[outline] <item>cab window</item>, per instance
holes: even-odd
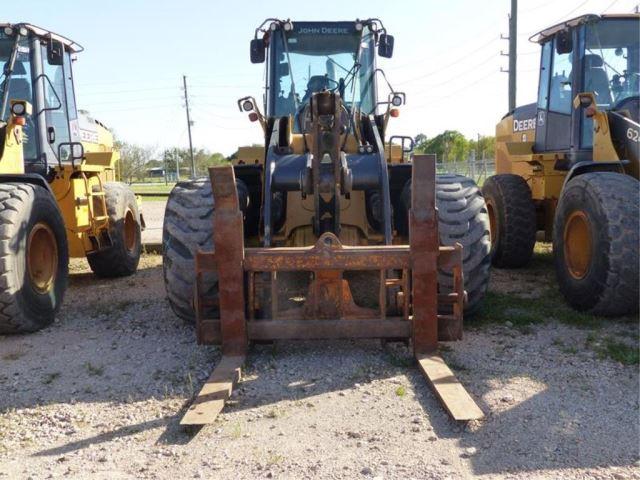
[[[70,122],[77,119],[77,111],[75,101],[75,97],[71,64],[72,63],[71,56],[70,52],[65,52],[64,57],[64,76],[68,115]]]
[[[565,114],[571,114],[572,110],[572,73],[573,51],[568,53],[559,53],[554,47],[553,55],[552,68],[549,92],[549,110],[555,112]],[[558,41],[556,37],[554,44]]]
[[[548,108],[550,71],[552,47],[553,42],[549,41],[542,47],[542,52],[539,83],[538,104],[538,108],[546,110]]]
[[[63,65],[51,65],[47,59],[47,45],[42,45],[42,54],[44,79],[45,117],[48,132],[53,128],[55,139],[51,146],[55,154],[58,155],[58,146],[62,143],[70,141],[70,134],[67,99],[65,91],[65,74]],[[68,155],[68,149],[63,149],[60,160],[63,161],[67,159]]]

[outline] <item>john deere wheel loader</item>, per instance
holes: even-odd
[[[111,134],[103,125],[76,109],[71,57],[83,49],[75,42],[36,26],[22,23],[0,25],[0,61],[3,66],[0,83],[0,333],[33,332],[51,323],[62,302],[67,283],[69,257],[86,257],[93,271],[99,276],[108,277],[132,274],[136,271],[141,250],[141,218],[135,196],[124,184],[112,182],[114,164],[118,158]]]
[[[490,177],[483,186],[491,223],[493,264],[498,267],[513,268],[526,265],[532,256],[537,230],[544,230],[547,241],[552,240],[559,287],[569,303],[576,309],[602,315],[619,315],[638,311],[639,289],[639,169],[640,127],[639,123],[640,89],[640,15],[585,15],[547,29],[531,38],[542,46],[538,99],[537,103],[519,107],[503,118],[496,128],[496,176]]]
[[[294,22],[269,19],[259,26],[251,43],[251,62],[268,64],[264,111],[251,96],[238,100],[239,109],[263,130],[264,148],[241,148],[233,165],[210,169],[210,178],[180,183],[172,190],[166,209],[163,237],[165,282],[170,304],[180,317],[196,323],[198,341],[203,344],[222,344],[224,357],[182,423],[200,424],[212,421],[229,393],[250,342],[289,339],[370,338],[411,339],[420,365],[455,419],[478,418],[482,413],[436,354],[437,341],[461,338],[463,309],[470,313],[478,310],[487,287],[489,271],[489,226],[484,200],[472,180],[456,175],[435,176],[435,156],[407,156],[410,144],[392,145],[386,134],[390,118],[397,116],[406,96],[390,88],[389,98],[378,99],[379,79],[387,79],[376,65],[376,48],[379,56],[391,58],[394,41],[377,19],[347,22]],[[360,294],[363,287],[373,293],[373,301]],[[364,273],[364,283],[355,273]]]

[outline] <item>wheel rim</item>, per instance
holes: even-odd
[[[488,201],[486,204],[488,213],[490,228],[490,237],[492,245],[494,244],[497,239],[497,221],[494,207],[492,203]]]
[[[571,276],[576,279],[581,279],[585,277],[589,271],[592,255],[591,229],[589,221],[586,214],[582,211],[575,211],[569,217],[565,225],[564,234],[564,253],[566,266]]]
[[[29,235],[27,246],[27,268],[31,283],[34,289],[41,294],[45,294],[51,291],[55,282],[58,262],[58,248],[55,236],[50,227],[44,223],[40,222],[34,226]]]
[[[137,240],[137,226],[132,210],[127,210],[124,221],[124,239],[125,247],[129,253],[135,251]]]

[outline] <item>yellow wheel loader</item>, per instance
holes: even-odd
[[[224,358],[183,420],[186,425],[212,422],[230,391],[250,342],[305,339],[368,338],[411,340],[419,365],[454,418],[461,420],[482,417],[481,412],[436,353],[438,341],[461,339],[463,314],[471,315],[479,310],[489,281],[489,224],[483,196],[472,180],[458,175],[435,176],[435,155],[410,155],[411,141],[406,137],[388,138],[388,121],[397,116],[406,96],[390,87],[382,70],[376,67],[376,56],[391,58],[395,41],[378,19],[343,22],[297,22],[269,19],[257,28],[249,49],[252,63],[266,63],[266,92],[262,109],[252,97],[240,98],[238,106],[264,133],[264,147],[242,147],[232,165],[211,169],[210,177],[177,184],[171,193],[166,208],[163,233],[164,275],[169,301],[176,314],[188,321],[195,321],[198,341],[203,344],[221,344]],[[389,88],[388,98],[378,94],[384,84]]]
[[[532,256],[537,231],[543,230],[547,241],[552,241],[559,289],[574,308],[600,315],[620,315],[638,311],[639,287],[639,169],[640,127],[639,123],[640,89],[640,15],[584,15],[544,30],[531,39],[541,45],[541,56],[538,99],[536,103],[517,108],[502,119],[496,129],[496,175],[488,179],[483,186],[491,223],[493,265],[512,269],[526,265]]]
[[[77,43],[31,24],[1,24],[0,29],[0,196],[0,333],[33,332],[51,323],[60,307],[67,284],[69,257],[86,257],[95,274],[105,277],[128,275],[136,271],[141,250],[141,216],[135,196],[125,185],[115,182],[113,169],[119,155],[113,149],[113,139],[107,128],[76,108],[72,68],[73,56],[83,50]]]

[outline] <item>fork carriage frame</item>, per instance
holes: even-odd
[[[195,259],[196,280],[195,301],[197,341],[201,344],[221,344],[223,359],[181,422],[188,425],[210,423],[222,408],[236,381],[250,341],[356,338],[410,339],[420,368],[451,415],[460,421],[481,418],[481,411],[437,354],[438,342],[462,339],[463,306],[465,297],[462,268],[462,245],[440,246],[435,198],[435,155],[414,155],[413,164],[409,245],[343,246],[333,232],[321,235],[314,246],[290,248],[244,248],[243,219],[239,207],[233,168],[228,166],[210,168],[210,175],[215,207],[213,216],[214,252],[197,252]],[[298,308],[280,309],[278,303],[278,272],[313,271],[304,306]],[[377,271],[380,279],[377,309],[359,307],[353,302],[348,282],[342,278],[345,271]],[[205,314],[214,303],[203,292],[203,277],[213,271],[217,272],[219,289],[218,300],[220,319],[206,318]],[[438,295],[437,280],[438,267],[451,270],[454,281],[453,293]],[[256,319],[257,299],[261,291],[270,297],[270,318]],[[387,299],[390,288],[395,290],[403,314],[387,318]],[[451,314],[437,314],[439,305],[450,305]],[[388,273],[393,271],[403,272],[398,279]],[[259,281],[266,276],[268,281]]]

